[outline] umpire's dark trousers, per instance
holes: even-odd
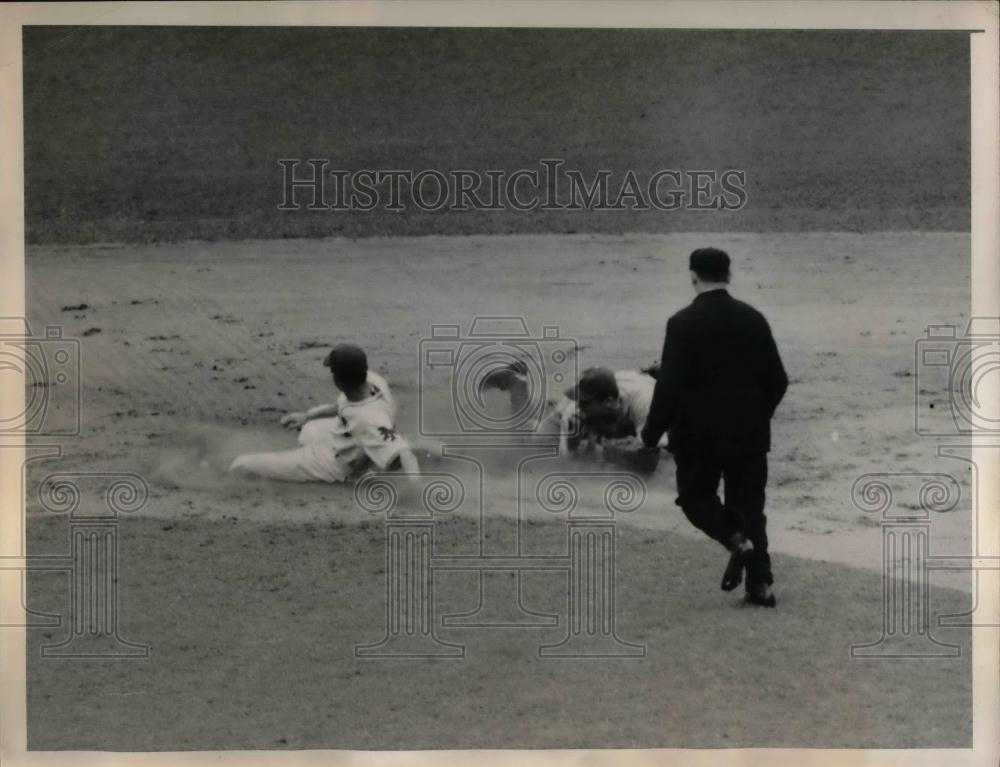
[[[678,497],[676,501],[692,524],[730,550],[733,546],[733,533],[740,533],[753,543],[754,551],[747,565],[747,586],[762,582],[773,583],[766,531],[765,500],[765,488],[767,480],[767,453],[745,455],[719,456],[677,452],[674,456]],[[718,496],[720,479],[724,481],[724,502]]]

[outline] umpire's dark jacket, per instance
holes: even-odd
[[[716,289],[699,294],[690,305],[678,312],[668,321],[659,374],[650,412],[641,436],[646,445],[654,445],[664,431],[668,431],[668,450],[674,453],[682,452],[724,456],[763,453],[770,449],[770,420],[788,385],[788,380],[768,323],[762,314],[747,304],[731,297],[725,289]]]

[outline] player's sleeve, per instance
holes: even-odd
[[[363,421],[355,425],[355,431],[357,443],[376,466],[383,470],[387,469],[409,445],[406,440],[395,431],[394,425],[388,413],[373,412],[368,414]]]
[[[581,440],[582,424],[577,403],[565,395],[557,404],[556,409],[559,419],[560,453],[575,452],[578,448]]]
[[[626,387],[619,383],[620,390],[628,395],[628,414],[633,423],[636,435],[641,435],[644,430],[649,417],[657,378],[641,370],[638,376],[630,379]],[[664,433],[657,444],[661,447],[667,445],[667,437]],[[656,372],[659,373],[659,365]]]

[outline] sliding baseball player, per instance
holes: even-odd
[[[344,482],[352,480],[372,466],[382,470],[401,469],[413,478],[419,474],[419,465],[407,441],[395,431],[395,405],[387,383],[381,376],[369,370],[365,352],[353,344],[341,344],[331,350],[323,364],[331,370],[334,384],[341,392],[335,404],[320,405],[307,411],[287,414],[281,421],[287,429],[299,429],[298,448],[290,450],[242,455],[232,462],[230,472],[289,482]]]

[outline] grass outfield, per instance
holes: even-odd
[[[151,644],[149,659],[108,662],[41,659],[39,644],[60,640],[59,630],[33,629],[28,636],[29,748],[41,749],[162,750],[249,748],[325,748],[380,749],[545,747],[969,747],[972,734],[969,631],[937,629],[938,638],[963,646],[960,660],[851,660],[848,647],[880,636],[881,582],[876,573],[779,555],[775,559],[780,606],[774,611],[751,607],[717,589],[725,553],[712,543],[620,526],[618,557],[619,636],[646,645],[647,657],[627,660],[539,660],[536,645],[560,640],[562,629],[439,630],[441,638],[467,644],[465,660],[360,660],[353,657],[352,645],[379,640],[383,634],[384,546],[381,522],[345,525],[333,515],[323,524],[262,524],[231,518],[126,519],[121,525],[121,636]],[[564,613],[566,586],[561,575],[539,574],[526,580],[525,597],[531,609]],[[64,575],[31,574],[28,599],[32,608],[62,611],[66,593]],[[469,610],[477,601],[468,574],[445,574],[438,583],[441,610]],[[30,525],[29,551],[49,553],[65,550],[65,522],[35,517]],[[465,551],[478,540],[473,522],[455,518],[439,524],[438,550]],[[531,529],[539,551],[564,551],[565,527],[547,522]],[[932,593],[933,614],[967,609],[970,597],[947,589]],[[500,535],[512,534],[513,522],[497,520]]]
[[[967,230],[969,225],[969,43],[967,33],[572,29],[96,28],[33,27],[24,32],[26,226],[28,243],[151,242],[185,240],[422,234],[724,231]],[[554,211],[406,212],[278,211],[283,189],[278,158],[329,158],[333,169],[536,169],[541,158],[560,158],[590,179],[598,167],[613,171],[613,191],[629,169],[645,180],[659,169],[745,169],[749,202],[741,211],[618,211],[607,213]]]

